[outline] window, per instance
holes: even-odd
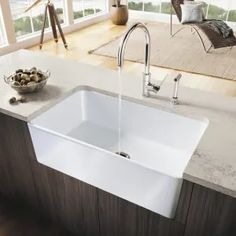
[[[171,6],[170,1],[167,0],[165,1],[162,0],[161,3],[161,13],[168,14],[172,13],[171,12]]]
[[[106,12],[107,10],[107,0],[73,0],[73,9],[74,19],[77,19],[92,15],[102,12]]]
[[[138,11],[153,12],[159,13],[170,14],[171,7],[170,2],[169,0],[129,0],[128,3],[128,5],[129,9]]]
[[[211,19],[220,19],[226,21],[232,22],[236,22],[236,1],[234,0],[204,0],[200,2],[204,3],[203,7],[206,18]],[[171,5],[170,4],[171,0],[128,0],[128,6],[130,10],[149,12],[156,13],[170,14],[171,9]]]
[[[234,0],[230,2],[229,6],[228,21],[232,22],[236,22],[236,4],[235,0]]]
[[[96,0],[94,1],[95,7],[95,9],[96,13],[101,12],[106,12],[107,10],[107,1],[105,0]]]
[[[1,8],[0,9],[0,47],[4,45],[6,43],[5,39],[5,35],[3,23],[3,20]]]
[[[17,43],[17,48],[21,46],[16,42],[21,41],[26,41],[32,44],[35,38],[40,36],[40,32],[42,28],[44,19],[45,6],[49,0],[41,0],[36,6],[26,13],[25,14],[25,10],[36,0],[2,0],[0,6],[0,47],[7,46]],[[78,20],[73,21],[73,19],[86,18],[83,20],[91,20],[90,16],[93,16],[93,19],[99,18],[103,18],[104,15],[108,13],[108,7],[110,0],[52,0],[53,4],[54,4],[59,21],[67,31],[72,31],[80,26],[81,22],[77,21]],[[47,13],[46,20],[46,29],[48,32],[51,31],[49,15]],[[8,51],[8,48],[5,52],[1,50],[0,54],[12,50],[10,46]],[[8,42],[10,45],[7,45]]]
[[[27,13],[24,13],[25,9],[35,0],[11,0],[9,1],[13,19],[16,36],[18,38],[24,36],[28,36],[28,35],[41,30],[43,25],[44,14],[45,8],[45,3],[48,1],[43,1]],[[54,0],[54,5],[60,21],[62,24],[64,21],[64,0]],[[47,16],[46,26],[48,29],[50,22],[49,24],[49,19]]]
[[[207,17],[209,19],[216,19],[225,20],[227,19],[228,7],[227,1],[223,0],[213,0],[215,1],[211,1],[209,5]]]
[[[161,7],[161,3],[160,0],[155,0],[157,1],[149,2],[151,1],[145,2],[144,3],[144,11],[151,12],[160,12]]]
[[[128,7],[129,9],[139,11],[143,11],[144,9],[144,4],[142,0],[133,0],[128,2]],[[151,2],[150,2],[151,4],[153,3]]]

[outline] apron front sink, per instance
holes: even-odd
[[[204,119],[200,120],[182,116],[155,108],[128,101],[122,99],[121,119],[120,150],[129,156],[122,156],[115,154],[118,150],[119,144],[118,126],[119,122],[118,105],[118,98],[89,90],[81,90],[70,96],[33,120],[28,124],[36,154],[38,162],[49,167],[122,198],[169,218],[174,217],[182,184],[182,177],[184,170],[203,134],[208,124]]]

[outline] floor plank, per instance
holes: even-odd
[[[77,60],[77,61],[109,69],[116,70],[116,59],[100,56],[90,54],[87,52],[109,41],[120,35],[123,31],[129,27],[127,26],[116,26],[112,24],[108,19],[106,21],[93,25],[72,33],[65,35],[68,42],[69,48],[68,50],[65,50],[61,40],[57,45],[53,40],[46,42],[43,46],[42,52],[64,58],[68,58]],[[184,86],[211,92],[222,94],[229,96],[236,96],[236,81],[232,81],[206,76],[202,75],[183,72],[183,77],[181,83]],[[129,62],[125,62],[124,72],[127,73],[140,76],[143,69],[143,66],[139,63]],[[170,73],[174,70],[169,69],[154,67],[152,65],[151,70],[153,79],[162,80],[165,75]],[[39,51],[38,46],[33,47],[29,50]]]

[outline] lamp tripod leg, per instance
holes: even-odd
[[[54,40],[57,44],[58,40],[56,26],[54,18],[54,13],[53,8],[51,2],[48,6],[49,13],[50,19],[50,21],[52,29]]]
[[[51,4],[52,10],[54,17],[55,23],[57,26],[63,42],[65,48],[67,49],[68,48],[67,41],[66,43],[65,37],[60,24],[59,20],[57,15],[53,4]]]
[[[48,3],[45,8],[44,16],[43,25],[41,33],[40,42],[39,46],[40,50],[42,49],[44,37],[44,32],[46,25],[47,17]]]

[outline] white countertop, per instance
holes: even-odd
[[[190,161],[184,173],[184,179],[188,180],[231,196],[236,198],[236,98],[223,96],[183,87],[180,88],[180,98],[181,104],[177,106],[170,105],[169,98],[172,94],[172,84],[166,83],[161,90],[157,99],[142,97],[142,79],[128,76],[122,76],[123,95],[130,100],[134,99],[146,104],[170,111],[179,113],[187,116],[204,117],[209,120],[209,125],[195,152]],[[82,86],[88,86],[98,90],[117,93],[118,89],[118,75],[114,71],[84,64],[71,60],[60,59],[55,57],[51,57],[40,52],[36,53],[25,50],[21,50],[0,58],[0,76],[9,75],[19,68],[27,68],[35,66],[45,71],[49,69],[52,75],[44,89],[40,92],[35,94],[27,95],[29,102],[17,105],[10,105],[8,101],[11,96],[20,96],[0,79],[0,112],[27,122],[34,118],[55,104],[79,89]]]

